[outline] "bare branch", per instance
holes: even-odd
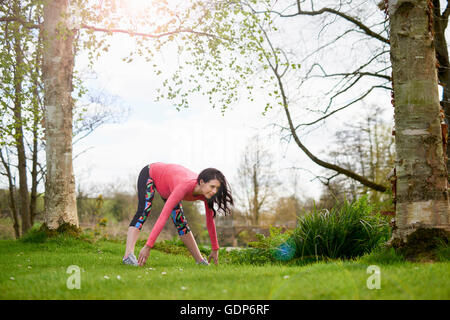
[[[441,17],[443,22],[443,29],[446,30],[448,24],[448,20],[450,13],[450,4],[447,0],[447,6],[443,13]]]
[[[301,142],[298,136],[294,127],[290,113],[288,109],[288,103],[283,84],[281,78],[279,74],[275,73],[281,93],[283,101],[283,105],[288,121],[290,130],[294,139],[296,143],[300,148],[312,161],[321,166],[345,175],[348,177],[353,179],[368,187],[377,191],[384,192],[388,189],[384,186],[371,181],[360,175],[354,172],[336,165],[329,163],[318,158],[309,151]]]
[[[325,7],[317,11],[304,11],[302,10],[296,13],[287,15],[276,11],[271,10],[267,11],[253,11],[258,14],[272,13],[284,18],[297,17],[295,16],[304,15],[313,16],[320,15],[324,13],[331,13],[340,17],[352,23],[362,30],[365,34],[378,40],[385,43],[389,44],[389,40],[381,35],[373,31],[368,27],[358,20],[344,13],[334,9]]]
[[[371,88],[358,98],[343,106],[329,113],[324,116],[309,123],[303,123],[298,125],[293,129],[297,130],[299,127],[312,125],[321,121],[338,112],[350,106],[366,97],[373,89],[378,88],[388,89],[387,87],[381,86],[372,86]]]

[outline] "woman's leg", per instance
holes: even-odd
[[[203,258],[198,248],[197,244],[193,235],[187,223],[187,221],[183,211],[181,202],[173,209],[172,214],[172,219],[176,228],[177,228],[180,238],[186,246],[191,254],[194,258],[196,262],[200,263],[203,259]]]
[[[192,232],[188,232],[187,234],[181,235],[180,234],[180,238],[186,246],[191,254],[194,258],[196,262],[200,263],[203,259],[203,257],[200,252],[193,235]]]
[[[129,254],[134,252],[135,245],[138,239],[140,231],[143,225],[147,218],[150,213],[155,192],[154,184],[153,180],[149,175],[149,170],[148,165],[141,170],[139,175],[137,187],[138,189],[138,208],[135,215],[132,220],[129,226],[127,234],[126,248],[124,258],[128,257]]]
[[[139,236],[140,232],[141,231],[137,228],[133,226],[129,226],[127,234],[126,249],[125,253],[124,258],[129,257],[127,256],[131,253],[134,253],[135,245]]]

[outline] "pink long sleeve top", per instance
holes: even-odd
[[[163,228],[173,209],[180,201],[185,200],[190,201],[201,200],[205,203],[206,217],[206,225],[210,237],[212,249],[216,250],[219,248],[213,214],[213,210],[208,207],[206,198],[202,195],[194,196],[193,193],[199,175],[180,165],[157,162],[150,165],[149,174],[153,180],[157,191],[164,199],[167,199],[162,211],[153,228],[146,243],[147,246],[152,247]]]

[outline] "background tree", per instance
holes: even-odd
[[[263,212],[268,210],[270,202],[276,198],[277,188],[280,184],[274,171],[274,162],[272,154],[263,144],[259,135],[254,135],[248,142],[242,154],[242,159],[240,165],[237,170],[237,178],[239,190],[236,194],[240,203],[247,215],[248,220],[254,225],[259,225],[261,216]]]
[[[5,183],[9,185],[10,199],[10,212],[20,211],[13,215],[16,236],[20,237],[20,218],[27,217],[22,225],[24,233],[33,224],[38,213],[37,205],[39,197],[44,194],[42,185],[46,172],[46,166],[42,154],[45,149],[43,111],[42,56],[43,43],[42,36],[43,7],[41,1],[3,1],[0,5],[0,25],[2,29],[1,40],[0,66],[2,81],[0,102],[1,120],[1,160],[0,173],[7,178]],[[75,143],[88,135],[94,130],[104,123],[118,121],[126,115],[126,110],[122,107],[118,108],[117,98],[100,92],[89,92],[83,101],[74,102],[74,127],[73,134]],[[77,98],[84,96],[87,90],[81,86],[80,76],[74,78]],[[21,199],[17,202],[16,191],[21,184],[26,186],[27,191],[20,192]],[[29,214],[20,212],[25,208],[29,208]],[[31,186],[29,187],[29,180],[31,176]]]
[[[386,181],[389,174],[394,166],[395,159],[394,140],[390,126],[383,118],[383,113],[381,108],[373,106],[367,109],[366,116],[359,120],[354,119],[352,122],[344,124],[346,129],[338,130],[335,134],[335,142],[332,147],[328,150],[328,157],[336,164],[367,177],[372,181],[379,183]],[[317,178],[324,184],[327,195],[323,197],[334,198],[339,201],[345,199],[352,201],[360,197],[361,195],[368,194],[371,202],[381,205],[381,209],[393,211],[391,200],[392,194],[386,193],[379,193],[344,176],[333,176],[328,178],[322,177]]]
[[[33,223],[36,212],[37,194],[36,188],[39,178],[37,163],[38,148],[36,142],[40,133],[38,124],[40,120],[39,111],[39,66],[41,55],[40,32],[33,26],[40,21],[40,14],[31,1],[21,1],[15,0],[0,3],[0,25],[1,31],[0,43],[1,51],[0,55],[1,87],[0,107],[1,121],[1,134],[0,138],[3,173],[7,178],[10,195],[10,206],[13,217],[16,236],[19,236],[19,216],[21,220],[21,233],[26,232]],[[27,148],[32,155],[31,186],[31,201],[29,194],[29,185],[27,165]],[[16,201],[16,171],[18,178],[18,201]],[[30,137],[33,142],[29,141]]]
[[[280,197],[275,204],[273,210],[272,223],[270,224],[277,226],[283,226],[287,228],[293,229],[296,227],[296,223],[299,216],[301,216],[305,208],[299,200],[295,195],[292,195],[288,197]]]

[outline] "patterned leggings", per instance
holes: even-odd
[[[154,196],[156,190],[153,179],[149,175],[149,166],[145,166],[140,172],[137,185],[138,189],[138,207],[137,211],[130,224],[132,226],[137,228],[141,230],[143,225],[150,213]],[[187,234],[190,230],[185,216],[183,210],[181,202],[173,208],[171,215],[174,224],[177,229],[179,236]],[[167,199],[163,199],[165,203]]]

